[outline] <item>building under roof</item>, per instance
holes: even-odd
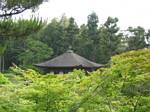
[[[42,69],[47,73],[48,73],[52,72],[56,74],[61,73],[67,73],[73,71],[73,69],[84,69],[86,71],[92,71],[105,66],[102,65],[94,62],[93,62],[85,58],[80,56],[72,51],[73,50],[68,50],[68,51],[61,55],[57,57],[47,61],[34,65]]]

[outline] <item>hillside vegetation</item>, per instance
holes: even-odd
[[[97,71],[93,72],[88,75],[83,71],[79,70],[75,70],[71,73],[62,75],[56,75],[52,74],[42,75],[35,71],[30,69],[26,70],[23,70],[17,67],[11,68],[11,72],[4,74],[0,74],[0,112],[149,112],[150,110],[150,50],[144,50],[132,51],[118,55],[112,57],[110,67],[101,69]]]

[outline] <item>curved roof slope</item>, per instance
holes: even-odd
[[[95,63],[86,59],[82,57],[77,54],[74,53],[70,50],[65,53],[59,56],[48,61],[42,63],[36,64],[36,66],[41,67],[77,67],[79,66],[87,68],[94,68],[103,67],[103,65]]]

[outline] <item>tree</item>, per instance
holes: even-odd
[[[50,58],[50,57],[52,54],[53,53],[51,48],[48,47],[47,44],[45,44],[38,40],[35,40],[31,38],[30,38],[26,40],[25,45],[22,49],[21,51],[23,52],[19,52],[19,53],[16,57],[20,63],[22,65],[27,66],[25,65],[30,65],[34,64],[39,63],[44,60]]]
[[[117,49],[119,44],[120,44],[120,40],[122,40],[115,34],[119,31],[119,27],[117,26],[118,18],[114,18],[108,17],[108,18],[104,25],[106,29],[108,32],[108,43],[110,54],[111,56],[117,52],[116,49]]]
[[[10,17],[14,15],[19,14],[25,11],[26,10],[30,9],[34,10],[36,8],[42,3],[47,0],[18,0],[20,1],[16,0],[0,0],[0,18],[5,18]]]
[[[89,59],[94,60],[92,61],[97,61],[97,59],[96,59],[98,52],[97,54],[97,50],[99,46],[99,39],[100,41],[98,27],[98,21],[99,23],[98,17],[94,11],[92,14],[88,15],[88,23],[87,24],[88,30],[87,34],[88,32],[88,37],[91,42],[91,45],[89,47],[89,52],[90,50],[89,55]]]
[[[145,41],[149,48],[150,48],[150,30],[148,30],[145,36],[146,36],[145,39]]]
[[[1,84],[5,84],[9,83],[8,79],[3,75],[5,74],[0,73],[0,86]]]
[[[18,38],[22,38],[34,33],[35,33],[45,26],[46,24],[46,22],[44,21],[41,20],[43,19],[36,18],[32,18],[29,20],[21,19],[17,20],[9,19],[5,19],[0,21],[0,38],[4,39],[2,40],[8,40],[11,36],[11,38],[13,37]]]
[[[135,28],[129,27],[128,30],[131,35],[126,37],[128,46],[127,50],[134,50],[141,49],[147,47],[147,45],[145,39],[146,33],[144,29],[145,28],[143,28],[139,26],[140,27]]]
[[[80,26],[79,31],[78,37],[76,41],[77,41],[76,46],[76,52],[82,56],[88,58],[90,57],[89,53],[90,55],[90,50],[89,50],[91,45],[91,41],[89,37],[88,39],[88,29],[87,25],[84,24]]]
[[[99,112],[97,111],[104,112],[142,112],[149,111],[149,106],[150,102],[149,97],[150,99],[150,83],[149,85],[150,77],[150,68],[149,70],[150,64],[150,60],[149,58],[150,54],[149,50],[140,50],[136,51],[133,51],[114,56],[112,58],[111,64],[110,68],[100,69],[101,70],[93,73],[91,73],[90,80],[85,80],[87,81],[91,81],[86,83],[90,89],[85,93],[87,93],[78,100],[71,106],[70,111],[71,112],[76,112],[80,110],[86,111]],[[89,83],[92,85],[90,86],[88,85]]]
[[[53,49],[54,53],[53,56],[57,56],[66,51],[66,48],[68,48],[68,43],[66,46],[66,36],[65,38],[66,33],[65,29],[66,29],[68,25],[67,21],[69,20],[65,17],[63,17],[59,20],[58,21],[55,17],[39,34],[39,37],[42,42],[46,43],[49,47]]]
[[[122,36],[121,34],[117,34],[119,30],[119,27],[117,25],[118,19],[116,18],[108,17],[107,21],[105,22],[103,26],[101,26],[99,30],[100,30],[100,54],[99,56],[100,62],[105,63],[106,63],[110,60],[111,56],[112,56],[120,52],[119,47],[120,49],[121,44],[121,40]]]
[[[18,54],[13,54],[14,51],[10,51],[11,48],[11,50],[18,45],[20,45],[17,47],[21,49],[16,52],[19,52],[25,45],[25,41],[29,35],[33,35],[39,31],[44,25],[45,27],[46,22],[44,22],[41,20],[37,18],[33,18],[30,20],[24,20],[20,19],[16,21],[16,20],[9,19],[5,19],[0,21],[0,43],[1,51],[0,49],[1,55],[1,62],[3,62],[2,67],[4,70],[4,65],[6,69],[9,65],[11,65],[12,61],[12,57],[13,58]],[[4,55],[5,56],[5,62],[4,60]],[[7,64],[6,66],[4,63],[4,62]],[[14,61],[13,59],[14,62],[18,62],[16,61]]]
[[[30,26],[30,29],[29,27],[28,20],[19,20],[16,24],[16,22],[8,18],[14,15],[19,14],[23,12],[28,9],[30,9],[35,10],[39,5],[45,1],[45,0],[14,0],[0,0],[0,31],[0,41],[3,38],[5,38],[3,42],[1,42],[1,44],[9,40],[8,38],[17,36],[15,37],[26,36],[30,34],[28,33],[34,32],[40,28],[41,28],[41,23],[35,19],[31,22],[30,20],[30,23],[34,26]],[[0,53],[1,52],[3,51],[2,49],[5,49],[6,44],[5,43],[4,48],[1,47],[0,45],[1,49]],[[0,60],[4,60],[4,56],[1,56],[0,58],[3,57]],[[22,25],[23,26],[24,24],[24,29],[23,29]],[[4,66],[4,61],[1,62],[3,62],[3,66]],[[20,26],[22,27],[21,29],[19,28]],[[1,67],[3,68],[5,67]],[[34,23],[36,24],[33,24]],[[27,33],[29,34],[26,34]]]
[[[76,41],[78,37],[79,31],[79,29],[76,23],[75,22],[74,18],[70,17],[72,18],[69,18],[69,24],[67,28],[65,29],[66,31],[66,38],[65,36],[66,40],[66,45],[67,43],[69,49],[70,45],[74,50],[76,47]]]

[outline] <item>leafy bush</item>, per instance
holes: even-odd
[[[125,53],[112,57],[112,60],[110,68],[105,68],[95,71],[91,73],[87,76],[85,72],[80,70],[75,70],[71,73],[62,75],[56,75],[52,74],[42,75],[35,71],[30,69],[26,70],[23,70],[17,67],[12,68],[13,77],[7,77],[12,82],[7,85],[0,87],[0,111],[5,112],[149,112],[150,102],[150,58],[150,50],[139,50],[137,51],[133,51]],[[6,79],[2,74],[2,78],[1,79]]]
[[[0,85],[3,84],[5,84],[9,82],[7,78],[5,77],[4,76],[1,72],[0,75]]]

